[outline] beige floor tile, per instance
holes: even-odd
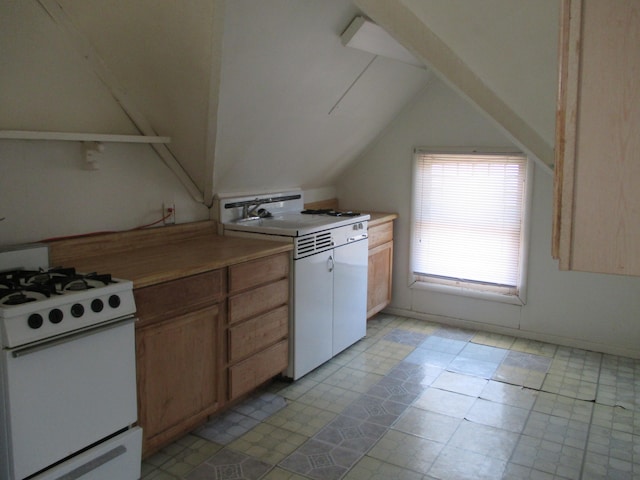
[[[347,367],[342,367],[326,379],[323,383],[335,386],[359,393],[365,393],[374,385],[384,378],[384,376]]]
[[[335,418],[336,414],[316,407],[299,402],[292,402],[292,403],[267,419],[266,423],[306,436],[311,437],[329,422]]]
[[[510,349],[516,351],[552,357],[554,356],[557,350],[557,345],[547,343],[529,339],[520,338],[516,338],[513,344]]]
[[[479,332],[474,335],[471,342],[484,345],[507,349],[510,349],[516,340],[516,338],[514,337],[499,334],[486,332]]]
[[[288,455],[305,442],[309,437],[299,434],[268,424],[262,423],[251,430],[241,437],[229,444],[229,448],[244,453],[253,457],[274,465],[281,461]]]
[[[483,378],[453,372],[445,371],[433,382],[431,386],[439,389],[453,392],[475,397],[479,396],[489,381]]]
[[[461,418],[457,418],[446,415],[410,407],[391,428],[426,439],[445,444],[449,441],[463,421]]]
[[[306,377],[304,377],[292,383],[287,381],[277,381],[273,383],[268,387],[268,392],[280,395],[289,400],[296,400],[317,385],[319,382]]]
[[[509,384],[521,386],[532,389],[539,390],[542,386],[546,377],[546,373],[523,368],[505,365],[504,364],[499,366],[495,373],[493,375],[491,379]]]
[[[434,388],[428,388],[419,399],[414,402],[414,406],[418,408],[458,418],[464,418],[475,402],[477,398],[457,393],[441,390]]]
[[[433,441],[424,439],[398,431],[389,430],[373,448],[368,455],[386,463],[390,463],[394,465],[414,471],[426,474],[429,470],[438,456],[444,445]]]
[[[500,479],[506,466],[505,461],[451,446],[447,446],[439,456],[429,473],[436,478],[445,479],[468,480],[491,480]]]
[[[403,360],[407,355],[413,351],[415,347],[399,344],[398,343],[384,340],[380,340],[366,351],[368,353],[398,361]]]
[[[442,327],[442,326],[436,323],[425,320],[415,319],[410,319],[406,318],[399,321],[396,327],[430,335],[434,333]]]
[[[539,391],[519,386],[490,380],[481,393],[479,397],[490,401],[523,408],[528,410],[532,408],[538,397]]]
[[[369,456],[365,456],[354,466],[344,478],[344,480],[421,480],[425,477],[418,473],[387,463],[385,463]]]
[[[344,408],[361,395],[357,392],[342,388],[325,383],[320,383],[298,399],[299,402],[324,410],[338,414],[342,412]]]
[[[351,360],[348,365],[349,367],[365,371],[382,375],[386,375],[390,371],[398,364],[400,360],[396,360],[381,356],[366,351],[361,353]]]
[[[278,467],[275,467],[263,477],[263,480],[308,480],[308,477],[305,477]]]

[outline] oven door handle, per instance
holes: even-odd
[[[95,470],[118,457],[127,453],[127,448],[123,445],[119,445],[96,458],[55,479],[56,480],[76,480]]]
[[[36,343],[30,344],[24,347],[14,349],[11,353],[14,358],[16,358],[24,356],[56,346],[106,330],[120,326],[120,325],[136,321],[135,317],[131,316],[131,317],[120,318],[116,319],[96,325],[91,326],[84,329],[78,330],[66,335],[49,339]]]

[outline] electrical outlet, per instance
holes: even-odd
[[[176,215],[175,204],[172,202],[164,202],[162,211],[163,213],[163,221],[164,225],[176,224]]]

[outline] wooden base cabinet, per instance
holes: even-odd
[[[226,280],[226,268],[144,288],[135,291],[139,320],[136,327],[137,382],[138,386],[138,420],[143,429],[143,457],[147,456],[168,443],[184,435],[202,422],[221,405],[222,391],[221,373],[223,356],[223,344],[221,340],[224,314],[224,300]]]
[[[289,289],[290,255],[286,253],[240,264],[229,267],[229,283],[227,347],[228,357],[228,390],[229,400],[239,398],[286,369],[288,364]]]
[[[393,242],[393,220],[369,227],[368,291],[367,298],[367,318],[371,317],[386,307],[391,302],[392,286]]]
[[[225,407],[230,401],[240,398],[286,369],[288,364],[289,300],[290,252],[286,252],[208,272],[134,290],[139,319],[136,325],[136,341],[139,425],[143,428],[143,457],[146,457],[205,422],[208,416]]]
[[[178,319],[166,321],[138,330],[136,341],[138,356],[138,392],[140,405],[144,406],[139,413],[139,422],[143,427],[145,450],[153,451],[171,439],[181,436],[196,426],[217,408],[218,396],[218,372],[217,349],[211,347],[218,343],[219,310],[217,305],[182,316]]]

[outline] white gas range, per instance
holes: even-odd
[[[319,366],[365,336],[366,332],[366,316],[368,245],[367,221],[371,217],[367,214],[329,210],[305,210],[302,191],[288,191],[261,195],[223,196],[218,198],[220,219],[225,235],[244,236],[284,241],[293,243],[291,291],[289,365],[286,375],[295,380]]]
[[[134,326],[135,305],[131,282],[100,274],[80,274],[72,268],[48,268],[48,250],[45,245],[0,250],[0,480],[21,480],[27,478],[36,480],[89,478],[93,480],[115,478],[132,480],[140,477],[142,430],[134,426],[137,416]]]

